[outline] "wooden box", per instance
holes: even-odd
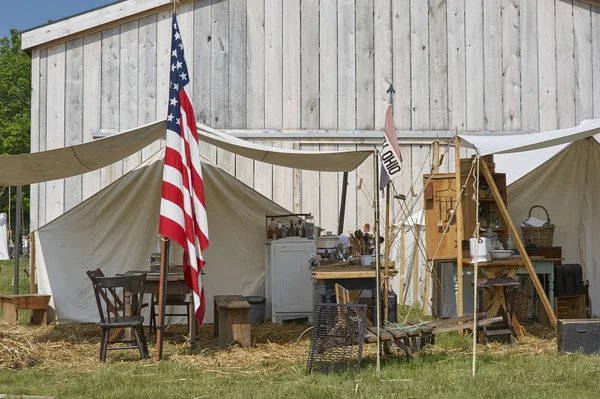
[[[585,295],[577,295],[575,296],[571,296],[555,297],[555,311],[557,319],[582,319],[586,318],[587,314],[586,305],[586,300]]]
[[[596,354],[600,353],[600,319],[585,319],[559,320],[557,325],[558,339],[558,348],[559,352],[564,353],[582,352],[586,354]]]

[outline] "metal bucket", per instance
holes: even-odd
[[[266,298],[262,296],[245,296],[246,301],[250,304],[250,320],[251,324],[263,324],[265,319],[265,310]]]

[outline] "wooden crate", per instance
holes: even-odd
[[[558,339],[558,348],[559,352],[564,353],[582,352],[588,354],[600,354],[600,319],[585,319],[559,320],[557,325]]]
[[[586,300],[585,295],[576,295],[578,296],[573,296],[555,297],[555,312],[558,319],[585,319],[587,315],[586,306]]]

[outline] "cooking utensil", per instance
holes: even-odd
[[[450,206],[447,210],[448,219],[451,224],[453,221],[453,215],[455,214],[455,210],[453,206],[453,200],[451,196],[450,199]]]
[[[437,227],[443,227],[442,215],[442,211],[441,200],[438,196],[438,203],[439,215],[439,219],[437,225]]]

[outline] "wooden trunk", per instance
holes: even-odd
[[[558,320],[558,349],[560,353],[569,352],[582,352],[586,354],[596,354],[600,353],[600,319],[575,319],[571,320]]]

